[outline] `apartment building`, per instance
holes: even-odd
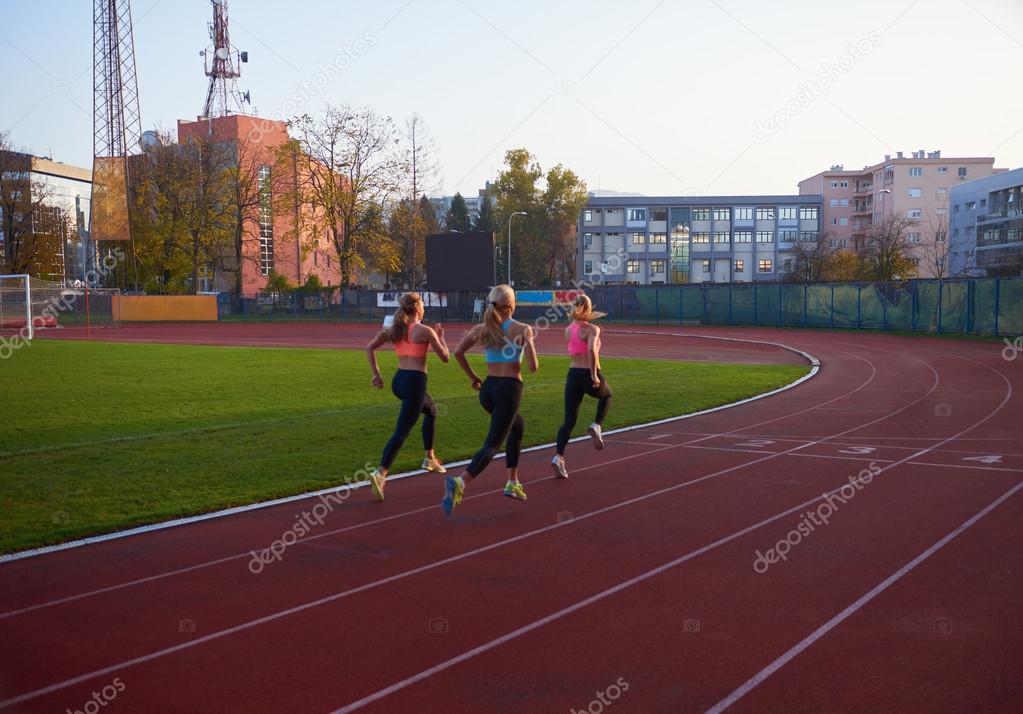
[[[648,285],[712,282],[778,281],[792,269],[795,251],[799,242],[817,242],[820,231],[821,195],[790,196],[650,197],[591,197],[582,211],[578,226],[578,272],[582,280]]]
[[[997,276],[1023,275],[1023,167],[954,186],[951,190],[950,249],[950,275]]]
[[[993,157],[942,157],[940,151],[919,150],[906,157],[903,152],[885,156],[884,160],[859,170],[847,170],[841,164],[798,182],[800,195],[822,195],[822,234],[831,247],[857,249],[875,226],[883,222],[883,216],[901,214],[917,222],[909,234],[909,241],[915,248],[911,257],[917,265],[919,277],[942,277],[948,275],[949,193],[952,187],[971,180],[990,176],[997,172]]]

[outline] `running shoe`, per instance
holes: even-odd
[[[525,501],[527,500],[527,496],[521,482],[510,480],[506,484],[504,490],[504,496],[518,500]]]
[[[604,447],[604,443],[602,435],[602,428],[600,424],[594,423],[589,426],[587,431],[591,438],[594,448],[601,451]]]
[[[447,476],[445,479],[445,495],[441,505],[446,515],[450,516],[453,511],[461,502],[464,491],[464,483],[462,477],[457,477]]]
[[[447,473],[446,469],[438,459],[434,458],[425,458],[422,463],[421,468],[426,471],[441,474]]]
[[[569,478],[566,467],[564,457],[560,455],[555,455],[551,462],[556,478],[563,479]]]
[[[371,473],[369,478],[373,494],[377,501],[384,501],[384,491],[386,480],[386,476],[380,473],[378,468]]]

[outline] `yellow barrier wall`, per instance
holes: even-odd
[[[122,296],[113,297],[113,320],[118,321],[137,321],[141,322],[164,321],[217,321],[218,317],[216,296]]]

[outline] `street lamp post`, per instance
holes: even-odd
[[[512,283],[512,277],[511,244],[512,246],[511,237],[512,220],[516,216],[524,216],[528,215],[526,212],[518,211],[511,214],[508,219],[508,231],[507,254],[507,283],[510,287]]]

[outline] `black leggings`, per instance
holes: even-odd
[[[589,368],[569,368],[565,387],[564,398],[565,413],[564,422],[558,431],[557,440],[557,454],[563,455],[576,423],[580,406],[584,396],[588,395],[598,399],[595,422],[601,425],[611,404],[612,393],[601,371],[597,371],[600,387],[595,389],[592,385],[591,374]]]
[[[433,448],[435,421],[437,409],[433,401],[427,392],[427,374],[418,371],[398,369],[392,380],[392,392],[402,403],[395,430],[384,450],[380,466],[389,469],[397,456],[420,415],[424,415],[422,434],[424,449],[428,451]]]
[[[506,440],[506,462],[508,468],[516,468],[518,464],[524,430],[524,421],[518,413],[521,402],[523,387],[522,383],[518,378],[488,376],[483,383],[479,397],[480,404],[491,416],[490,428],[483,447],[474,455],[470,464],[466,469],[470,476],[475,477],[485,469],[499,449],[501,444]]]

